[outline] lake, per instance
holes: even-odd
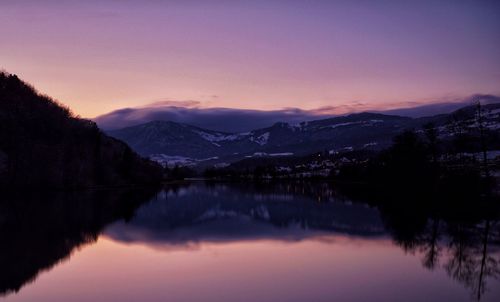
[[[466,220],[454,216],[442,218],[418,207],[391,206],[357,198],[352,198],[326,183],[290,183],[260,184],[196,182],[166,187],[158,191],[140,190],[109,190],[6,197],[0,204],[0,294],[3,301],[305,301],[500,301],[500,224],[494,219],[474,216]]]

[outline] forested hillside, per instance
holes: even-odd
[[[160,180],[161,170],[157,165],[146,159],[141,158],[124,143],[101,132],[94,122],[77,117],[68,109],[49,97],[39,94],[34,88],[22,81],[16,75],[0,72],[0,188],[26,187],[49,188],[84,188],[100,186],[153,183]]]

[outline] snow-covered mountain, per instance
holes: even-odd
[[[231,162],[249,157],[270,156],[302,155],[314,152],[327,150],[382,149],[390,145],[394,136],[406,129],[420,129],[424,123],[432,122],[436,124],[442,132],[447,130],[446,124],[458,116],[463,120],[474,119],[474,107],[465,107],[458,113],[440,115],[415,119],[407,117],[374,113],[363,113],[299,123],[276,123],[272,126],[241,133],[231,133],[209,130],[189,125],[166,121],[156,121],[136,126],[110,131],[109,134],[128,143],[131,147],[141,154],[163,163],[172,163],[184,165],[194,165],[202,163],[219,163]],[[487,122],[490,128],[498,128],[500,104],[485,105]]]

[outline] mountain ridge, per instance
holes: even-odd
[[[260,128],[245,132],[227,132],[211,130],[187,124],[159,120],[107,132],[111,135],[126,142],[141,155],[150,157],[165,165],[171,162],[188,165],[229,163],[246,158],[264,156],[279,156],[302,155],[320,151],[338,152],[344,150],[364,149],[371,150],[380,150],[390,146],[393,137],[404,130],[421,128],[424,124],[433,123],[443,131],[447,131],[445,125],[451,120],[452,116],[462,116],[461,118],[473,118],[475,106],[467,106],[448,114],[442,114],[433,116],[416,118],[369,112],[354,113],[342,116],[295,123],[277,122],[268,127]],[[500,107],[500,103],[483,106],[490,111]],[[499,119],[497,114],[492,120]]]

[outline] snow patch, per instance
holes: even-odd
[[[230,164],[225,162],[220,163],[214,164],[214,168],[225,168],[229,166],[230,166]]]
[[[360,122],[346,122],[344,123],[340,123],[328,126],[328,128],[332,128],[333,129],[344,126],[352,125],[356,124],[360,124]]]
[[[270,153],[269,156],[291,156],[295,154],[291,152],[283,152],[281,153]]]
[[[194,166],[201,162],[205,161],[216,160],[220,157],[213,157],[202,159],[198,159],[182,156],[171,155],[161,154],[154,154],[149,156],[150,159],[158,163],[164,167],[172,168],[176,166],[183,167],[189,167]]]
[[[376,123],[380,123],[384,122],[383,120],[373,119],[372,120],[366,121],[361,121],[349,122],[339,123],[331,125],[322,128],[329,128],[334,129],[340,127],[352,125],[362,125],[363,127],[370,126],[371,126]]]
[[[271,133],[267,132],[257,137],[256,138],[252,136],[250,139],[252,141],[262,146],[268,143],[268,141],[270,134]]]
[[[193,130],[193,132],[199,135],[204,139],[208,141],[213,143],[215,145],[220,147],[220,145],[215,143],[216,142],[231,141],[238,140],[250,135],[250,133],[249,132],[233,134],[230,134],[215,132],[210,133],[208,132],[197,130]]]
[[[371,142],[369,143],[365,144],[364,143],[363,148],[365,148],[378,145],[378,143],[376,142]]]
[[[245,156],[246,158],[259,157],[263,157],[268,156],[272,157],[287,156],[291,156],[295,154],[291,152],[273,153],[260,152],[256,152],[252,155],[249,155]]]
[[[172,168],[176,166],[187,166],[187,167],[196,165],[196,164],[198,160],[192,158],[181,156],[172,156],[164,154],[154,154],[149,156],[150,159],[158,163],[164,167],[167,167]]]

